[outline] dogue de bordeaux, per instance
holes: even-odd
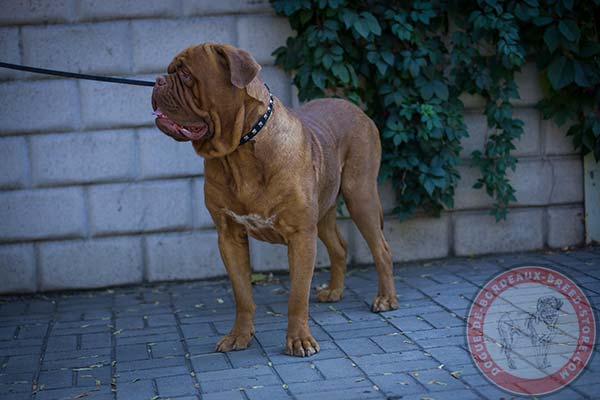
[[[216,350],[223,352],[247,348],[253,336],[255,306],[252,293],[248,235],[265,242],[286,244],[288,249],[290,284],[286,353],[295,356],[309,356],[319,351],[319,345],[310,332],[308,321],[308,305],[318,237],[326,246],[331,263],[331,275],[327,287],[317,291],[317,301],[336,302],[343,296],[347,247],[336,223],[337,198],[342,195],[352,218],[366,241],[373,255],[378,276],[378,290],[371,307],[375,313],[398,308],[393,276],[392,255],[383,234],[383,216],[376,183],[381,157],[381,146],[377,126],[361,109],[346,100],[330,98],[310,101],[297,110],[287,109],[269,90],[258,76],[261,67],[248,52],[228,45],[205,43],[181,51],[168,66],[168,74],[156,78],[152,99],[158,129],[178,141],[191,141],[195,150],[205,161],[205,203],[217,228],[219,249],[233,288],[236,306],[235,322],[230,332],[217,343]]]

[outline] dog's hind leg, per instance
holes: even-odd
[[[334,302],[339,301],[342,297],[344,289],[344,275],[346,268],[347,245],[339,230],[336,221],[336,207],[332,207],[325,215],[318,224],[318,236],[325,246],[329,256],[331,264],[331,274],[327,287],[317,291],[316,299],[320,302]]]
[[[373,312],[379,312],[397,309],[399,305],[396,296],[393,274],[392,254],[383,234],[383,214],[377,187],[377,181],[381,152],[381,148],[377,128],[372,123],[372,129],[361,133],[362,137],[357,137],[353,145],[349,150],[342,173],[342,194],[346,203],[352,219],[366,241],[373,256],[378,276],[378,291],[371,308]]]

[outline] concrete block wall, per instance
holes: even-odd
[[[154,128],[150,105],[150,88],[61,79],[0,69],[0,214],[0,293],[44,291],[67,288],[89,288],[153,281],[192,279],[226,274],[218,253],[216,232],[203,203],[203,162],[189,145],[173,141]],[[0,20],[0,61],[51,68],[151,80],[158,73],[163,73],[172,56],[187,46],[206,41],[230,43],[249,50],[263,66],[261,74],[276,95],[287,105],[297,104],[290,78],[273,64],[271,53],[292,33],[286,20],[275,16],[267,0],[222,0],[217,2],[189,0],[118,0],[45,0],[33,2],[4,2]],[[386,215],[385,231],[396,261],[568,246],[583,242],[581,161],[560,129],[543,120],[533,106],[541,94],[533,65],[527,65],[520,79],[521,96],[516,113],[525,123],[526,132],[518,147],[519,166],[512,178],[519,200],[507,221],[497,225],[487,212],[490,201],[482,192],[470,189],[478,173],[467,165],[470,152],[483,146],[488,133],[479,98],[465,96],[466,120],[472,136],[464,141],[462,180],[456,194],[456,207],[437,218],[421,215],[401,224],[392,217],[394,193],[389,182],[380,188]],[[287,248],[251,241],[251,260],[256,271],[287,269]],[[351,220],[340,217],[340,226],[349,246],[349,263],[371,263],[369,250]],[[329,265],[324,247],[319,243],[318,266]]]

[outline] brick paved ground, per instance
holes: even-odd
[[[284,275],[277,281],[255,286],[256,312],[256,337],[249,349],[225,354],[213,352],[215,342],[231,325],[234,313],[230,284],[224,280],[191,282],[84,292],[1,298],[0,311],[0,398],[4,400],[34,399],[38,400],[83,398],[127,400],[146,399],[299,399],[479,399],[512,398],[486,381],[471,363],[465,344],[463,319],[475,292],[494,274],[516,265],[532,264],[549,266],[568,275],[583,287],[596,309],[600,306],[600,247],[565,253],[534,253],[405,265],[396,268],[397,285],[401,306],[399,310],[379,315],[369,312],[368,307],[376,289],[373,267],[349,270],[345,299],[335,304],[319,304],[311,300],[311,324],[313,334],[320,343],[322,351],[311,358],[295,358],[282,354],[285,336],[288,280]],[[595,357],[573,385],[548,397],[559,399],[600,398],[600,358]],[[314,278],[314,285],[326,282],[326,273],[320,270]]]

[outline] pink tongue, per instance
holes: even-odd
[[[205,135],[208,128],[209,127],[205,124],[200,125],[202,126],[194,127],[191,132],[188,128],[183,127],[170,119],[158,108],[151,114],[161,118],[168,120],[178,132],[184,135],[188,138],[192,140],[197,140],[201,138]]]
[[[191,131],[185,128],[182,128],[178,131],[183,134],[187,137],[192,140],[197,140],[203,137],[205,134],[207,130],[207,125],[203,124],[202,126],[196,127]]]

